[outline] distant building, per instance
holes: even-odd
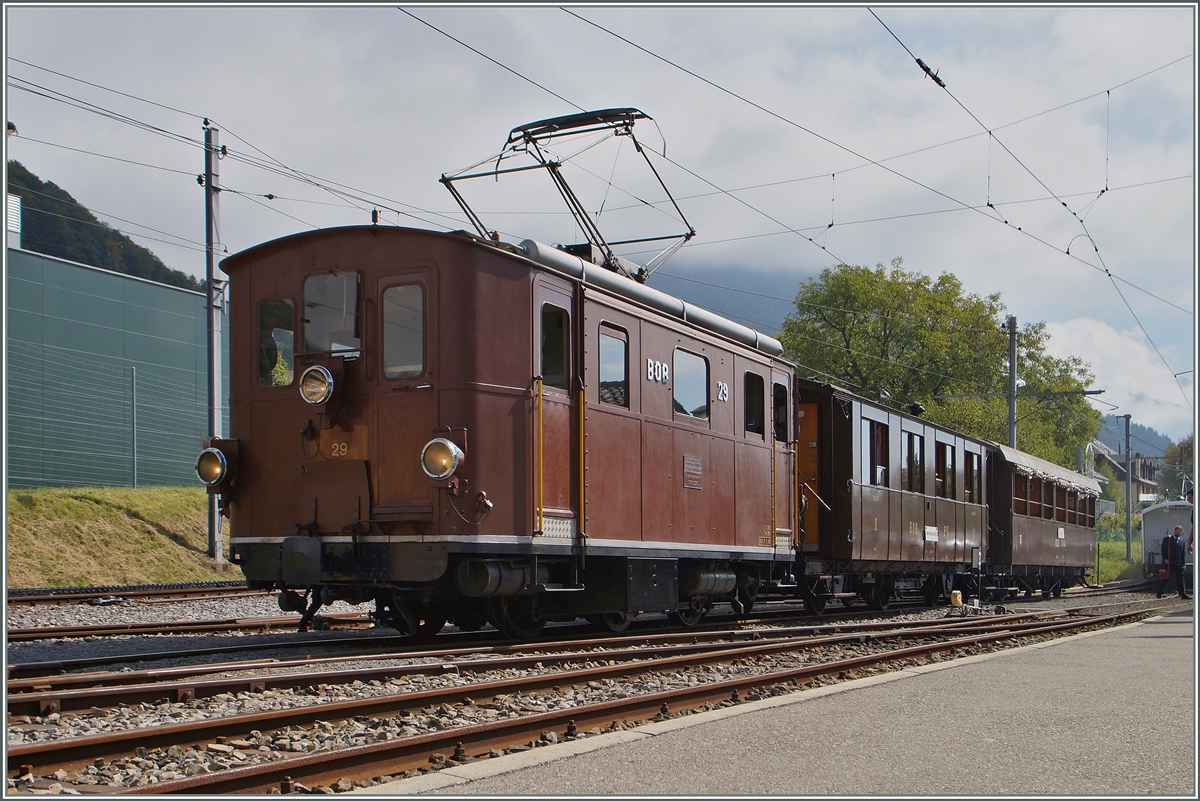
[[[9,487],[100,485],[199,485],[193,464],[207,430],[207,332],[204,294],[19,249],[19,223],[10,231],[5,261],[7,336],[7,479]],[[223,327],[223,387],[228,387],[227,326]]]
[[[1163,490],[1156,479],[1163,466],[1162,457],[1150,457],[1134,452],[1130,461],[1130,466],[1133,477],[1133,496],[1136,505],[1151,505],[1163,499]],[[1090,449],[1093,454],[1096,464],[1106,463],[1115,475],[1119,496],[1125,497],[1126,471],[1125,455],[1097,440],[1091,443]]]

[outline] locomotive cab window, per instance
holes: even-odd
[[[541,344],[542,356],[542,374],[544,386],[567,390],[569,378],[569,316],[567,310],[545,303],[542,308],[542,340]]]
[[[763,438],[765,431],[765,411],[764,380],[762,376],[751,372],[746,372],[744,376],[744,387],[743,398],[744,402],[745,432]]]
[[[676,414],[703,420],[707,420],[709,416],[709,390],[708,361],[704,357],[676,348],[673,359],[674,385],[673,407]]]
[[[863,473],[861,483],[865,485],[888,486],[888,425],[863,418],[862,423],[861,454]]]
[[[357,272],[323,273],[308,277],[305,282],[304,325],[304,349],[306,353],[326,352],[352,359],[358,358],[361,342],[359,337],[357,305],[359,276]]]
[[[600,402],[625,407],[629,407],[628,390],[628,377],[627,336],[623,330],[601,325],[599,336],[600,381],[599,398]]]
[[[261,300],[258,309],[258,372],[260,385],[266,387],[291,386],[294,376],[294,350],[295,344],[294,321],[294,305],[291,299]]]
[[[423,288],[419,285],[392,286],[384,290],[382,298],[384,331],[383,342],[384,376],[389,379],[410,378],[421,375],[424,370]]]

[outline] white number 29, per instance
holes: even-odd
[[[717,396],[716,400],[724,402],[729,400],[729,389],[728,384],[718,381],[717,384]]]

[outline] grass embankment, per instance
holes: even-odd
[[[35,587],[142,584],[241,579],[241,573],[235,568],[220,569],[207,555],[207,495],[200,487],[98,488],[9,490],[7,496],[7,587]],[[1097,579],[1100,583],[1142,577],[1140,540],[1134,540],[1132,550],[1135,557],[1132,563],[1125,560],[1125,542],[1099,541],[1100,559]]]
[[[1140,540],[1133,539],[1131,549],[1134,560],[1130,561],[1125,560],[1126,547],[1124,542],[1102,541],[1097,543],[1099,550],[1099,573],[1097,577],[1099,584],[1113,581],[1143,578],[1142,549]]]
[[[8,588],[125,585],[241,579],[241,573],[235,568],[221,569],[207,554],[207,496],[202,487],[99,488],[77,488],[9,489],[7,495],[6,575]]]

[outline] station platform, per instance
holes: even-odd
[[[1196,647],[1194,609],[1190,606],[1122,627],[842,683],[477,762],[356,791],[368,795],[782,795],[786,796],[867,795],[1024,795],[1196,797]]]

